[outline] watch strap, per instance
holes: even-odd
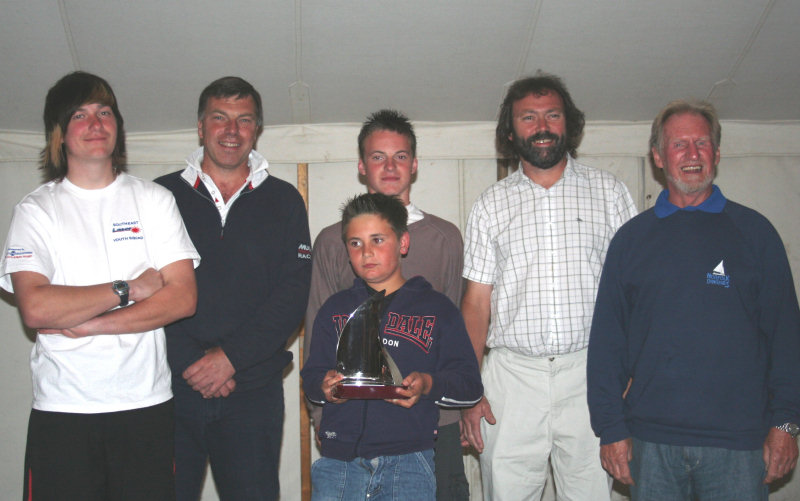
[[[781,425],[774,427],[789,434],[795,439],[800,433],[800,427],[796,423],[788,422]]]
[[[127,306],[129,302],[129,287],[128,283],[122,280],[116,280],[112,282],[112,291],[119,296],[120,302],[119,306],[122,307]]]

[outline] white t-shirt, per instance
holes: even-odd
[[[200,259],[187,233],[171,193],[159,185],[122,173],[106,188],[86,191],[66,180],[46,183],[28,195],[15,207],[3,255],[0,259],[0,286],[13,293],[10,274],[19,271],[33,271],[46,276],[51,284],[80,286],[135,278],[149,267],[160,269],[169,264],[184,259],[193,259],[196,267]],[[38,335],[31,354],[33,389],[33,408],[46,411],[82,413],[112,412],[147,407],[171,399],[171,374],[167,363],[164,330],[159,328],[145,333],[113,335],[99,335],[76,339],[58,335]]]

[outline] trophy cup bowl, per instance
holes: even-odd
[[[408,398],[397,393],[399,389],[406,389],[402,384],[402,376],[396,364],[384,347],[380,335],[380,322],[384,306],[385,290],[371,296],[354,310],[343,328],[337,344],[337,361],[336,370],[345,376],[332,392],[334,397],[345,399],[385,399]]]

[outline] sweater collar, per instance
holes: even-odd
[[[712,194],[700,204],[696,206],[689,206],[681,208],[671,203],[668,199],[669,193],[667,189],[662,190],[657,199],[654,209],[655,213],[658,218],[665,218],[679,211],[700,211],[710,213],[721,213],[727,201],[718,186],[713,185]]]

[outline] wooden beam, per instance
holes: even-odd
[[[305,396],[301,384],[299,389],[300,397],[300,407],[299,411],[300,427],[301,493],[301,501],[310,501],[311,497],[311,448],[310,421],[306,404]],[[307,212],[309,207],[308,192],[308,163],[297,163],[297,188],[304,200]],[[304,356],[303,355],[303,348],[305,329],[305,325],[301,326],[298,339],[299,349],[299,360],[298,367],[302,369]]]

